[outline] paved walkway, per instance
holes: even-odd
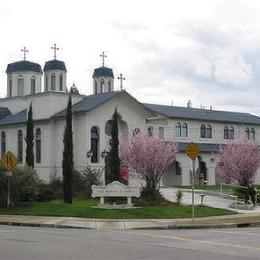
[[[257,207],[253,210],[237,210],[229,208],[229,206],[233,201],[234,203],[234,199],[229,198],[231,199],[222,198],[215,196],[205,195],[203,201],[203,205],[206,205],[212,207],[233,210],[236,212],[245,214],[258,213],[260,214],[260,206],[255,206]],[[161,192],[166,199],[170,201],[176,201],[176,196],[175,194],[178,189],[179,188],[161,188]],[[192,202],[192,195],[191,190],[187,190],[187,191],[183,190],[183,198],[182,200],[183,204],[191,204]],[[195,193],[195,204],[199,206],[201,202],[201,198],[198,193]]]

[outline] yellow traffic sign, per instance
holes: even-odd
[[[9,151],[5,153],[3,157],[3,160],[1,161],[3,166],[5,170],[9,172],[10,171],[12,171],[17,164],[18,161],[14,154],[11,152]]]
[[[198,146],[192,142],[188,144],[186,149],[185,152],[189,157],[193,160],[199,155],[200,151]]]

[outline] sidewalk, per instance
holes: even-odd
[[[218,216],[203,218],[199,218],[195,219],[195,224],[192,223],[192,219],[188,218],[189,219],[124,219],[118,220],[112,219],[92,219],[68,217],[50,217],[36,216],[14,215],[0,215],[0,225],[28,226],[37,227],[66,228],[100,229],[111,229],[115,230],[132,229],[163,229],[196,228],[213,228],[228,227],[251,226],[260,226],[260,213],[252,213],[250,214],[241,214],[222,216]]]

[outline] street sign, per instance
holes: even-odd
[[[185,152],[190,158],[190,159],[194,160],[198,155],[200,152],[200,151],[197,145],[192,142],[188,144],[186,149]]]
[[[18,161],[16,157],[15,156],[12,152],[9,151],[5,153],[3,157],[3,160],[1,161],[4,168],[7,172],[8,172],[12,171],[15,166],[16,166]]]

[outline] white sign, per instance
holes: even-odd
[[[92,185],[92,197],[136,197],[140,197],[140,189],[139,187],[135,187],[127,186],[117,181],[115,181],[105,186],[100,186]]]

